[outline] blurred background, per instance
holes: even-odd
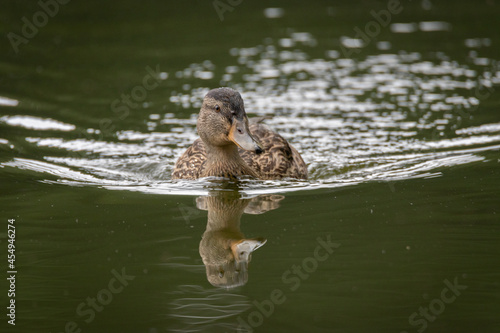
[[[170,2],[145,0],[116,2],[45,0],[35,1],[4,1],[0,15],[0,159],[1,217],[0,246],[7,255],[7,219],[16,219],[16,326],[9,325],[4,317],[1,331],[24,332],[230,332],[247,331],[302,332],[495,332],[499,330],[500,170],[500,34],[498,1],[452,1],[412,0],[316,2],[227,0]],[[208,180],[171,182],[170,173],[177,158],[197,138],[196,119],[205,92],[224,85],[241,91],[248,117],[261,116],[300,151],[311,173],[309,181],[249,181],[227,185]],[[268,242],[253,254],[246,283],[236,288],[216,288],[209,283],[198,246],[207,226],[207,212],[196,207],[197,197],[210,195],[218,198],[221,192],[232,192],[231,198],[221,197],[226,205],[249,206],[235,225],[247,238],[264,237]],[[337,244],[323,262],[314,255],[321,238]],[[6,279],[2,279],[2,304],[8,305]]]

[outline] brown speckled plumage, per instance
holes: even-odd
[[[257,173],[259,179],[275,179],[286,178],[307,179],[308,175],[307,171],[307,167],[297,150],[291,145],[280,135],[272,130],[265,124],[251,122],[250,129],[253,136],[258,140],[264,151],[263,153],[259,154],[241,149],[238,150],[244,161]]]
[[[248,176],[261,179],[277,179],[286,178],[307,179],[307,168],[298,151],[293,147],[281,136],[267,126],[257,121],[251,122],[249,126],[241,97],[238,92],[228,88],[219,88],[209,92],[205,98],[198,121],[198,131],[202,139],[197,139],[183,154],[176,163],[172,176],[173,179],[196,179],[201,177],[214,176],[230,178],[238,178],[242,176]],[[248,141],[244,142],[246,149],[237,146],[230,134],[236,128],[241,134],[234,134],[242,137],[248,133],[244,140],[252,140],[256,149],[247,149],[252,147]]]

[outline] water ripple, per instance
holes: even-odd
[[[149,193],[198,195],[206,193],[218,180],[207,179],[191,182],[170,180],[170,173],[176,160],[197,137],[196,128],[197,114],[204,95],[214,85],[206,86],[207,82],[218,80],[220,85],[230,86],[242,92],[248,116],[266,116],[268,124],[290,141],[302,154],[311,176],[309,181],[243,181],[239,186],[244,193],[251,195],[350,185],[373,180],[384,181],[417,177],[435,177],[444,167],[482,161],[484,151],[498,151],[500,142],[500,123],[473,123],[482,102],[492,94],[500,83],[500,72],[497,60],[482,57],[474,50],[462,61],[454,60],[440,51],[426,56],[416,52],[371,54],[361,59],[342,59],[339,50],[323,50],[325,59],[309,56],[308,51],[322,49],[315,37],[306,32],[294,32],[277,40],[267,39],[264,44],[245,48],[234,48],[229,51],[233,61],[220,66],[209,60],[193,64],[177,71],[173,79],[183,90],[173,91],[163,114],[156,109],[144,117],[150,131],[124,130],[115,133],[116,141],[56,135],[52,131],[43,136],[38,130],[52,130],[75,133],[75,126],[55,119],[46,119],[25,115],[5,116],[0,119],[0,125],[7,128],[22,127],[29,132],[23,144],[4,140],[3,148],[15,152],[27,144],[45,153],[43,162],[27,158],[15,158],[0,165],[3,169],[16,168],[40,173],[43,181],[74,186],[97,186],[114,190],[140,191]],[[418,28],[424,31],[448,30],[447,22],[422,22],[418,24],[393,24],[391,28],[403,33]],[[466,40],[466,46],[488,43],[482,39]],[[171,111],[179,108],[183,111],[181,118]],[[88,128],[87,133],[98,134],[96,130]],[[11,103],[5,98],[0,98],[0,103]]]
[[[205,289],[200,286],[192,285],[180,285],[178,290],[171,293],[173,297],[180,296],[167,304],[170,312],[169,317],[176,319],[178,323],[172,331],[185,332],[203,332],[212,331],[216,332],[225,331],[228,329],[232,331],[236,329],[237,321],[233,319],[233,323],[221,320],[234,317],[246,311],[251,307],[251,303],[246,296],[216,289]]]

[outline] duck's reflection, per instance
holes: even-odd
[[[199,246],[199,252],[206,268],[207,279],[213,286],[231,288],[243,285],[248,281],[248,265],[251,259],[252,253],[266,243],[266,239],[262,237],[246,238],[240,229],[240,220],[243,214],[261,214],[279,207],[279,202],[285,197],[278,195],[263,195],[249,199],[241,199],[240,193],[231,191],[218,191],[208,196],[197,198],[197,208],[208,211],[207,226]]]

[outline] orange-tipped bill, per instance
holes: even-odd
[[[252,151],[258,154],[262,153],[263,149],[250,133],[247,122],[244,120],[234,119],[231,127],[229,133],[229,139],[241,148],[248,151]]]

